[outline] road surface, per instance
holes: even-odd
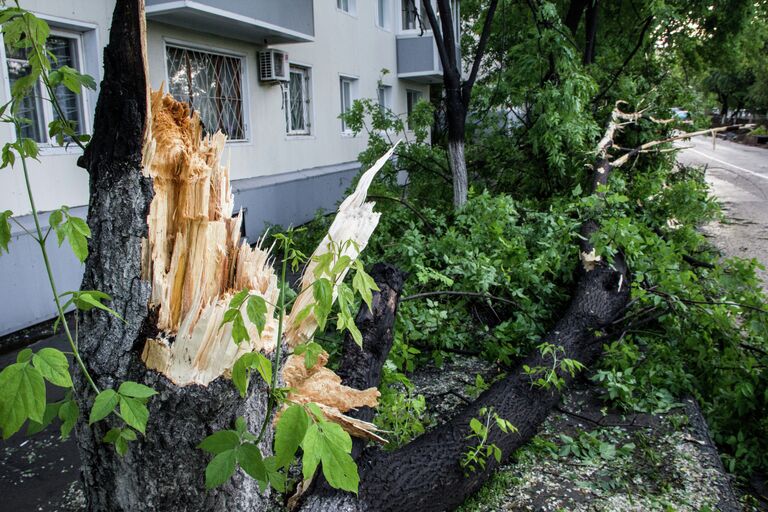
[[[713,148],[713,137],[697,137],[684,143],[687,148],[678,153],[678,161],[687,165],[706,166],[706,180],[712,187],[713,193],[723,205],[726,217],[726,222],[714,222],[704,227],[705,232],[725,255],[756,259],[768,267],[768,149],[729,142],[717,139]],[[768,271],[758,270],[765,286],[768,290]]]

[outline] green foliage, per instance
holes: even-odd
[[[518,429],[508,421],[497,414],[492,407],[483,407],[478,412],[480,418],[472,418],[469,423],[470,433],[467,437],[475,445],[470,445],[463,455],[461,466],[468,472],[474,472],[480,469],[485,469],[488,460],[492,455],[497,462],[501,462],[502,453],[501,449],[493,443],[488,442],[491,431],[494,427],[504,434],[518,433]]]
[[[267,385],[271,385],[273,376],[273,371],[272,362],[259,352],[249,352],[241,356],[234,364],[232,370],[232,382],[238,390],[242,398],[246,398],[249,383],[251,378],[251,371],[256,370]]]
[[[12,211],[6,210],[0,213],[0,256],[2,253],[2,251],[9,252],[8,247],[11,237],[11,229],[10,224],[8,221],[12,216]]]
[[[406,375],[398,370],[398,366],[389,359],[383,369],[382,383],[380,387],[381,395],[374,422],[378,427],[387,432],[388,443],[384,448],[388,450],[394,450],[406,444],[416,437],[424,433],[427,427],[432,425],[436,422],[427,413],[425,396],[414,393],[414,387]]]

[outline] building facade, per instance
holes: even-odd
[[[146,0],[148,66],[152,89],[163,87],[178,99],[190,102],[209,131],[223,130],[229,137],[227,145],[236,207],[244,208],[246,235],[254,241],[269,224],[296,225],[311,219],[318,209],[332,209],[360,167],[355,160],[367,143],[365,135],[353,135],[338,117],[355,99],[373,98],[396,113],[406,115],[416,100],[429,97],[429,84],[441,81],[441,68],[430,30],[422,28],[409,0]],[[23,229],[33,226],[25,184],[20,169],[0,170],[0,210],[13,210],[11,253],[0,256],[0,336],[50,318],[55,315],[38,247]],[[108,39],[114,0],[25,0],[21,5],[47,21],[52,29],[48,45],[60,65],[66,64],[94,77],[98,84],[102,73],[102,50]],[[47,212],[68,205],[76,215],[85,217],[88,198],[88,176],[76,163],[80,150],[52,145],[45,126],[56,116],[41,91],[24,105],[23,116],[33,120],[23,134],[38,141],[41,147],[40,161],[32,162],[30,176],[37,206],[47,227]],[[67,118],[75,120],[83,133],[90,133],[98,90],[75,96],[62,89],[55,94]],[[48,245],[60,291],[78,289],[83,269],[69,250],[49,239]],[[0,102],[7,103],[13,82],[25,74],[26,56],[0,46],[2,77]],[[15,139],[10,125],[0,125],[1,143]]]

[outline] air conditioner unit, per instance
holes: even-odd
[[[259,52],[259,80],[267,82],[276,82],[289,81],[289,67],[288,54],[283,51],[272,49]]]

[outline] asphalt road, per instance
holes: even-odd
[[[712,187],[712,192],[722,204],[726,215],[726,221],[712,223],[704,227],[704,231],[726,256],[736,256],[746,258],[754,258],[768,267],[768,149],[740,144],[716,139],[713,147],[713,137],[697,137],[683,144],[687,147],[678,154],[678,161],[687,165],[706,166],[706,178]],[[760,269],[759,273],[763,280],[765,289],[768,289],[768,272]]]

